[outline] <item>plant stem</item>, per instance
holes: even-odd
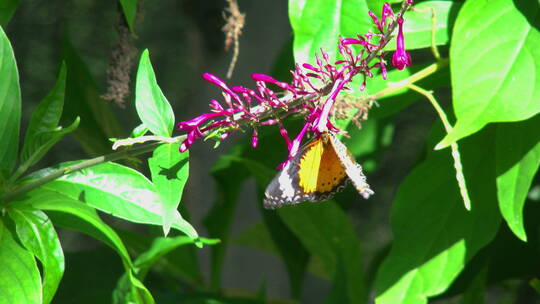
[[[158,142],[155,142],[143,144],[132,149],[128,149],[101,156],[86,160],[76,164],[57,170],[50,174],[22,185],[15,189],[4,194],[0,199],[1,202],[8,202],[14,199],[20,195],[39,187],[62,176],[106,162],[113,161],[146,153],[152,151],[158,146],[164,143],[162,140]],[[174,136],[175,142],[183,141],[186,137],[186,135],[183,135],[175,137]]]

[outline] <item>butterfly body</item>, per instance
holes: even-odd
[[[328,200],[337,192],[341,191],[346,185],[350,181],[364,198],[368,198],[373,192],[367,183],[361,167],[354,159],[343,143],[331,133],[323,133],[306,144],[298,152],[277,175],[271,182],[265,192],[264,207],[271,209],[286,205],[299,203],[305,201],[316,202]]]

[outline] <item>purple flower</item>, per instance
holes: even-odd
[[[396,39],[397,46],[396,50],[393,54],[392,63],[397,69],[402,70],[407,66],[411,66],[411,58],[409,53],[405,49],[404,43],[403,26],[403,19],[401,16],[398,20],[398,35]]]

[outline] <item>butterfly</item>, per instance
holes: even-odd
[[[344,144],[332,133],[326,132],[314,138],[301,148],[298,152],[274,178],[266,188],[264,202],[264,208],[273,209],[286,205],[295,204],[306,201],[315,202],[331,199],[335,193],[343,190],[349,181],[353,184],[357,191],[366,199],[374,193],[367,183],[361,167],[355,160]]]

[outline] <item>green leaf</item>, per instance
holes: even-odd
[[[418,49],[432,46],[432,12],[434,11],[436,17],[435,32],[435,45],[447,45],[450,39],[449,35],[455,18],[455,14],[462,4],[451,1],[426,1],[414,5],[415,10],[406,12],[404,16],[403,30],[405,39],[405,45],[406,49]],[[391,41],[385,48],[386,51],[396,50],[396,43]]]
[[[26,134],[20,158],[21,163],[21,167],[18,172],[22,173],[42,158],[45,153],[66,134],[74,131],[77,127],[80,120],[78,116],[69,127],[64,129],[58,126],[63,110],[66,73],[66,67],[63,62],[56,84],[46,97],[40,103],[32,115]]]
[[[277,210],[279,215],[311,254],[318,256],[323,262],[327,272],[334,277],[339,273],[339,278],[335,278],[343,283],[342,287],[347,299],[352,303],[364,303],[367,298],[367,292],[364,280],[359,242],[353,227],[343,210],[334,202],[327,202],[320,204],[304,204],[300,206],[286,206]]]
[[[174,114],[170,105],[157,83],[154,71],[150,61],[148,49],[142,53],[137,74],[136,83],[135,103],[138,114],[141,120],[153,134],[167,137],[171,136],[174,124]]]
[[[137,4],[138,0],[119,0],[127,23],[130,30],[133,34],[135,32],[134,25],[135,20],[137,12]]]
[[[468,304],[485,303],[486,281],[489,270],[487,263],[481,269],[475,276],[473,281],[467,288],[463,294],[460,304]]]
[[[499,205],[503,217],[514,234],[522,240],[527,241],[523,219],[523,208],[534,177],[540,165],[540,133],[535,131],[540,130],[540,116],[536,116],[523,122],[502,124],[497,124],[497,143],[495,152],[497,161],[496,163],[497,175],[497,190]]]
[[[136,278],[130,270],[127,274],[123,275],[118,282],[117,286],[113,292],[113,299],[112,303],[115,304],[133,303],[142,304],[154,304],[155,302],[151,294],[147,288],[143,285],[141,281]]]
[[[167,272],[172,274],[187,284],[195,289],[204,288],[205,284],[199,263],[197,248],[193,246],[182,246],[176,248],[169,254],[168,254],[159,261],[160,268],[167,269]],[[135,255],[139,255],[145,252],[152,244],[155,238],[154,233],[147,235],[132,231],[120,230],[119,232],[122,239],[126,245]],[[196,246],[197,246],[199,242],[203,243],[205,240],[201,238],[193,241]]]
[[[50,303],[54,296],[64,272],[64,256],[61,245],[53,225],[45,213],[39,210],[11,209],[8,213],[15,223],[16,227],[17,235],[24,247],[39,259],[42,265],[43,273],[43,303]]]
[[[162,201],[163,226],[164,234],[167,235],[170,229],[173,220],[173,216],[177,210],[182,194],[184,186],[188,178],[189,172],[189,155],[188,151],[180,154],[179,149],[180,143],[173,143],[171,144],[165,144],[161,145],[154,150],[152,157],[148,159],[148,162],[152,177],[152,181],[156,187],[158,193],[161,195]]]
[[[204,244],[212,245],[218,243],[220,240],[215,240],[202,238],[197,240],[186,236],[178,236],[180,237],[168,238],[156,238],[148,250],[142,253],[134,262],[136,273],[136,277],[132,276],[132,281],[134,278],[137,282],[141,282],[145,277],[147,273],[154,264],[155,263],[166,254],[179,247],[188,244],[196,244],[198,241]],[[128,281],[129,274],[125,274],[119,281],[115,290],[114,295],[115,303],[126,303],[126,300],[134,297],[129,288],[129,279]],[[138,301],[137,303],[143,303],[148,300]]]
[[[27,169],[36,163],[47,153],[49,149],[53,147],[58,141],[62,139],[64,135],[68,134],[76,130],[79,125],[80,119],[78,116],[68,128],[57,127],[49,131],[41,131],[33,135],[32,140],[28,142],[28,145],[23,146],[23,150],[21,154],[21,159],[22,163],[19,169],[21,173],[25,172]]]
[[[27,129],[23,147],[21,154],[21,161],[27,160],[29,155],[33,153],[33,149],[28,146],[34,146],[37,144],[31,144],[36,141],[36,134],[55,130],[57,127],[61,117],[63,109],[66,75],[66,67],[65,63],[62,63],[57,81],[52,89],[45,98],[44,98],[33,112]]]
[[[540,77],[540,56],[537,56],[537,51],[540,47],[540,19],[537,18],[540,8],[537,1],[518,0],[497,0],[493,1],[482,0],[478,1],[467,1],[459,12],[452,36],[453,41],[450,50],[453,104],[457,122],[454,128],[437,146],[442,148],[481,129],[488,123],[516,121],[528,119],[540,111],[540,82],[536,80]],[[508,25],[512,25],[512,31],[508,30]]]
[[[14,55],[11,45],[8,38],[2,28],[0,28],[0,79],[3,79],[0,83],[0,138],[3,142],[0,146],[0,169],[9,170],[13,168],[16,160],[19,143],[19,133],[21,113],[21,99],[18,72]]]
[[[115,231],[101,220],[93,208],[78,201],[69,196],[56,190],[51,190],[41,188],[28,192],[27,197],[19,203],[48,211],[55,225],[82,232],[102,241],[118,253],[122,260],[124,268],[128,274],[132,272],[132,262],[125,246]],[[129,287],[134,297],[145,300],[138,303],[154,303],[152,297],[144,285],[134,277],[130,275]]]
[[[0,304],[25,303],[31,304],[35,303],[37,304],[42,303],[41,292],[41,283],[39,270],[32,254],[28,251],[22,248],[14,239],[4,223],[0,219],[0,260],[2,264],[0,268],[0,300]]]
[[[95,209],[71,197],[53,189],[46,189],[41,188],[28,192],[25,197],[17,202],[23,206],[27,206],[46,211],[55,225],[81,232],[91,236],[96,239],[101,241],[116,251],[121,258],[126,269],[130,269],[132,264],[131,259],[121,239],[111,227],[104,223],[96,213]]]
[[[493,129],[488,129],[462,142],[460,148],[465,176],[469,187],[473,206],[472,211],[465,210],[458,188],[450,151],[431,151],[425,161],[415,168],[400,186],[393,204],[391,218],[391,226],[394,237],[394,241],[390,252],[379,269],[376,281],[377,303],[426,303],[428,297],[442,293],[464,268],[466,263],[483,247],[495,238],[500,222],[500,216],[495,201],[495,182],[494,135]],[[443,134],[440,129],[436,135]]]
[[[129,221],[146,224],[161,225],[163,221],[163,202],[155,186],[146,177],[136,170],[114,163],[108,162],[71,173],[38,188],[57,192],[72,199],[81,201],[99,210]],[[198,236],[194,228],[182,218],[179,212],[175,210],[172,216],[172,227],[181,231],[194,239]],[[31,178],[38,178],[49,173],[51,169],[37,171]],[[72,162],[60,164],[62,168],[75,164]]]
[[[369,10],[379,17],[381,16],[383,5],[387,2],[391,4],[400,3],[403,1],[399,0],[366,0]]]
[[[339,36],[348,37],[356,37],[357,34],[363,34],[372,28],[372,21],[368,14],[368,9],[365,1],[349,0],[338,1],[330,0],[291,0],[289,3],[289,17],[294,34],[294,42],[293,46],[295,63],[305,63],[314,62],[315,54],[320,54],[321,47],[329,54],[331,63],[335,59],[338,53],[338,46]]]
[[[536,291],[536,293],[540,295],[540,280],[536,278],[533,279],[529,281],[529,285]]]
[[[148,132],[148,128],[143,124],[141,124],[139,125],[133,129],[132,134],[131,132],[131,137],[139,137],[144,135]]]
[[[8,23],[10,20],[13,14],[19,5],[20,4],[20,0],[4,0],[0,2],[0,26],[4,28],[5,28]]]
[[[62,55],[69,72],[66,77],[65,99],[61,123],[65,125],[71,124],[77,117],[81,117],[81,122],[74,134],[81,146],[87,154],[95,156],[110,153],[111,149],[109,138],[121,138],[124,133],[121,126],[111,110],[110,105],[104,100],[100,98],[100,93],[91,74],[82,58],[77,53],[66,34],[63,38],[62,51]]]

